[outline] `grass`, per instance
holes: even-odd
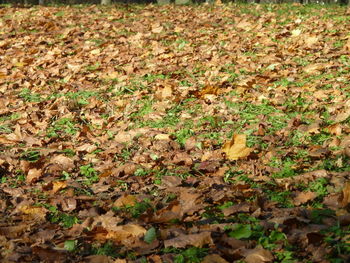
[[[307,222],[328,226],[320,233],[321,243],[331,250],[324,258],[330,262],[346,262],[349,228],[339,224],[329,225],[340,215],[348,213],[346,208],[330,209],[325,201],[332,195],[339,195],[347,178],[349,158],[344,150],[349,131],[349,118],[337,123],[334,117],[347,111],[350,85],[348,80],[350,59],[344,50],[348,33],[344,31],[349,22],[345,8],[289,5],[244,5],[211,6],[209,15],[207,6],[162,7],[126,5],[109,8],[99,7],[45,8],[45,17],[62,18],[57,27],[71,28],[70,36],[45,30],[40,19],[42,8],[13,10],[6,7],[5,18],[18,20],[11,30],[5,26],[0,32],[11,37],[2,55],[8,72],[0,74],[0,81],[6,81],[4,109],[0,109],[0,148],[1,196],[7,209],[6,218],[16,215],[13,224],[22,220],[21,214],[14,210],[19,200],[13,198],[9,189],[21,188],[25,197],[47,208],[46,220],[50,228],[65,233],[75,225],[86,221],[86,211],[94,211],[103,217],[111,210],[119,225],[134,224],[145,229],[145,234],[134,239],[129,232],[130,246],[122,240],[108,240],[96,234],[114,231],[102,224],[85,228],[81,234],[58,240],[54,236],[52,244],[62,244],[69,255],[80,259],[86,255],[102,255],[141,262],[153,260],[150,256],[171,257],[174,262],[202,262],[207,255],[217,253],[229,260],[218,241],[222,235],[248,242],[246,249],[261,247],[272,252],[275,262],[310,262],[314,259],[305,244],[291,243],[290,233],[283,228],[284,223],[273,225],[274,219],[291,211],[297,211],[305,227]],[[164,241],[182,234],[200,233],[206,227],[212,231],[213,244],[204,243],[202,247],[163,248]],[[221,148],[235,134],[246,134],[248,147],[254,149],[249,157],[231,161],[221,155]],[[69,213],[60,205],[52,205],[56,195],[77,199],[78,207]],[[114,199],[124,193],[136,196],[139,201],[133,205],[114,207]],[[297,193],[311,191],[317,195],[314,199],[297,206],[294,200]],[[238,212],[225,216],[223,210],[244,202],[252,206],[248,212]],[[29,169],[39,169],[44,175],[30,184],[25,181]],[[159,90],[166,85],[172,85],[172,96],[165,98],[159,97]],[[75,166],[65,170],[64,164],[50,162],[58,155]],[[156,247],[144,254],[136,245],[143,242]],[[325,170],[327,177],[309,177],[304,173]],[[52,186],[58,180],[68,186],[53,194]],[[314,46],[303,46],[315,33],[320,38]],[[213,86],[220,93],[200,95],[207,86]],[[95,145],[98,149],[90,152],[76,149],[82,145]],[[80,60],[82,68],[72,72],[67,65]],[[55,64],[41,63],[47,54],[55,56]],[[314,64],[325,65],[317,72],[304,72]],[[175,161],[178,155],[186,155],[188,165]],[[329,125],[338,125],[340,132],[332,134]],[[36,234],[40,227],[30,222],[34,230],[27,235]],[[126,143],[123,134],[136,135]],[[247,21],[246,28],[238,28],[239,21]],[[20,42],[25,53],[14,50]],[[20,78],[10,83],[7,75]],[[215,224],[226,224],[226,229],[216,228]],[[188,200],[196,203],[190,208],[186,207]],[[295,225],[293,231],[303,231],[301,226]],[[16,61],[12,63],[12,54],[17,54]],[[196,200],[182,199],[187,195]],[[245,260],[237,255],[237,262]],[[305,259],[300,258],[299,253],[304,253]]]

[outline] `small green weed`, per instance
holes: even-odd
[[[20,97],[26,101],[31,102],[39,102],[43,100],[40,94],[34,93],[29,89],[27,88],[23,88],[19,95],[19,97]]]
[[[25,160],[31,162],[35,162],[39,160],[41,155],[40,156],[40,152],[36,150],[28,150],[24,151],[21,155],[20,159]]]
[[[93,168],[91,164],[86,164],[88,165],[81,166],[80,169],[80,174],[84,176],[86,178],[84,179],[86,184],[91,184],[97,182],[99,179],[98,172]]]
[[[79,221],[77,217],[63,213],[58,210],[56,206],[48,205],[50,204],[45,204],[44,207],[45,207],[49,210],[48,219],[49,221],[53,223],[57,223],[61,224],[64,228],[71,228],[73,225],[78,223]]]
[[[185,145],[187,139],[194,135],[194,131],[193,133],[192,129],[185,128],[177,131],[173,134],[176,138],[176,140],[180,145],[184,146],[184,143]]]
[[[174,263],[197,263],[201,262],[204,257],[208,254],[208,249],[206,248],[190,247],[186,249],[183,250],[174,248],[170,247],[172,248],[166,248],[161,251],[164,253],[170,253],[177,254],[174,259]]]
[[[75,135],[78,131],[79,129],[72,119],[68,118],[62,118],[62,119],[55,121],[47,131],[47,136],[50,137],[58,137],[64,135],[71,135],[69,136]]]
[[[117,247],[112,243],[114,242],[108,241],[102,245],[98,244],[94,244],[92,247],[92,254],[99,255],[103,255],[113,257],[117,257],[118,255],[117,251]]]
[[[113,207],[113,211],[117,212],[120,211],[125,211],[131,214],[133,218],[138,218],[149,209],[152,209],[152,206],[150,200],[146,198],[140,202],[137,202],[134,206],[128,205],[127,205],[124,207],[118,208],[120,207]]]

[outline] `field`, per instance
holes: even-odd
[[[153,5],[75,6],[17,8],[3,6],[0,11],[0,262],[143,262],[208,263],[243,262],[252,263],[275,262],[350,262],[350,10],[340,6],[262,5],[230,5],[157,6]]]

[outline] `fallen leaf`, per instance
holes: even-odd
[[[51,184],[53,184],[52,189],[52,191],[50,191],[54,194],[60,190],[67,187],[67,182],[65,181],[56,181]]]
[[[165,248],[170,247],[180,248],[184,248],[187,246],[203,247],[205,245],[209,245],[213,244],[213,241],[211,237],[211,233],[209,232],[200,232],[202,233],[194,234],[183,234],[177,237],[170,239],[164,241],[164,244]]]
[[[246,146],[246,135],[244,134],[235,134],[232,139],[231,141],[225,143],[223,146],[222,150],[226,155],[229,160],[238,160],[238,159],[247,157],[251,153],[253,149]]]
[[[349,205],[350,203],[350,182],[346,182],[346,183],[343,189],[342,190],[342,194],[340,198],[340,202],[343,208],[344,207],[345,207]]]
[[[315,192],[308,191],[306,192],[298,192],[296,196],[293,200],[294,205],[299,206],[299,205],[307,203],[307,202],[312,200],[316,198],[317,196]]]
[[[124,194],[116,200],[113,204],[113,206],[117,207],[121,207],[129,205],[130,206],[134,206],[136,204],[137,200],[135,196],[133,195]]]
[[[55,155],[50,161],[51,163],[55,163],[61,166],[62,170],[67,171],[68,171],[74,168],[74,162],[71,158],[67,157],[64,155]]]
[[[200,262],[203,263],[228,263],[228,261],[227,261],[220,256],[221,255],[215,254],[210,254],[212,255],[208,255]]]
[[[27,174],[26,181],[28,183],[32,183],[36,181],[40,178],[42,174],[42,170],[40,169],[32,168],[34,169],[30,169]]]
[[[268,250],[261,248],[257,248],[253,249],[249,249],[244,252],[245,260],[246,263],[258,263],[271,262],[275,259],[274,258],[271,252]]]
[[[87,144],[84,144],[76,148],[77,151],[80,152],[85,152],[90,153],[97,149],[97,146],[96,145],[85,143]]]
[[[24,214],[29,216],[33,219],[39,220],[41,221],[45,221],[45,219],[47,211],[44,207],[39,207],[27,206],[23,206],[18,210],[20,211]]]
[[[124,262],[126,263],[126,260],[118,261],[116,260],[115,262],[111,257],[104,255],[92,255],[84,258],[84,262],[89,263],[113,263],[117,262],[124,263]]]

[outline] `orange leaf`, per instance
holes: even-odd
[[[136,204],[137,200],[135,196],[131,195],[123,195],[117,199],[114,203],[114,206],[117,207],[122,207],[127,205],[134,206]]]

